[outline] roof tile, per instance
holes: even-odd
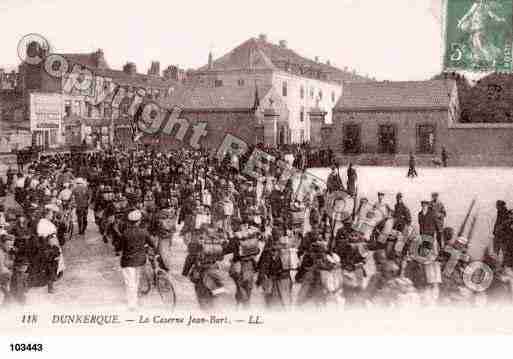
[[[380,82],[372,82],[346,83],[343,89],[343,94],[335,107],[335,111],[352,110],[379,110],[423,108],[448,108],[450,101],[450,94],[456,84],[453,80],[432,80],[428,81]]]

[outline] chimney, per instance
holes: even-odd
[[[259,35],[259,40],[263,42],[267,42],[267,35],[263,33],[262,33],[260,34]]]
[[[136,68],[136,64],[132,62],[128,62],[123,68],[123,72],[130,75],[135,75],[137,72]]]
[[[211,51],[209,51],[208,60],[208,69],[212,69],[213,61],[213,56]]]
[[[316,63],[319,63],[319,57],[317,56],[316,55],[314,59]]]
[[[186,80],[186,74],[184,70],[179,68],[180,67],[173,65],[169,65],[163,72],[163,77],[168,80],[173,80],[178,82],[182,82]]]
[[[98,49],[93,55],[96,66],[96,67],[104,69],[108,67],[104,57],[104,53],[102,49]]]
[[[159,77],[160,77],[160,62],[158,61],[152,61],[150,68],[148,71],[148,75]]]
[[[279,42],[279,46],[282,48],[287,48],[287,41],[285,40],[280,40]]]
[[[176,66],[170,65],[163,71],[163,76],[165,79],[169,79],[176,80],[177,70]]]

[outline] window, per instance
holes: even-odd
[[[49,145],[51,146],[55,146],[57,143],[57,130],[55,129],[51,129],[49,132]]]
[[[304,87],[305,86],[301,85],[300,90],[300,98],[303,99],[304,99]]]
[[[282,84],[282,96],[286,97],[287,95],[287,83],[285,80]]]
[[[75,103],[74,114],[79,115],[81,115],[81,102],[79,101],[75,101]]]
[[[304,143],[305,141],[305,131],[306,130],[302,129],[300,131],[300,143]]]
[[[244,79],[239,79],[238,82],[238,86],[244,86],[245,82]]]
[[[380,153],[392,154],[396,154],[396,131],[395,126],[391,125],[380,125],[378,134],[379,150]]]
[[[310,98],[312,98],[313,100],[314,96],[314,91],[313,87],[311,88],[310,89]]]
[[[349,154],[356,154],[360,153],[361,149],[361,142],[360,138],[361,130],[361,126],[357,124],[347,124],[343,126],[343,149],[344,153]]]
[[[304,108],[302,105],[300,112],[300,122],[304,122]]]
[[[104,117],[110,119],[112,116],[112,107],[109,105],[105,103],[104,106]]]
[[[120,112],[120,113],[124,115],[128,115],[129,111],[130,103],[130,99],[126,97],[121,101],[121,102],[119,106]]]
[[[335,92],[332,91],[331,96],[332,103],[333,102],[335,102]]]
[[[435,153],[435,126],[431,124],[423,124],[417,126],[417,149],[418,153],[431,154]]]
[[[216,79],[214,82],[214,86],[217,87],[222,87],[223,85],[223,81],[219,79]]]
[[[93,114],[93,107],[90,103],[86,103],[87,113],[87,117],[91,118]]]
[[[72,108],[71,101],[65,101],[65,112],[66,116],[70,116],[72,113]]]
[[[323,95],[322,90],[319,90],[319,100],[322,100]]]

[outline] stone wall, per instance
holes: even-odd
[[[378,153],[379,149],[378,131],[380,125],[392,125],[396,126],[396,145],[397,153],[407,154],[411,151],[416,152],[417,146],[417,129],[418,125],[431,124],[436,127],[435,143],[435,152],[439,152],[442,146],[446,144],[447,140],[447,111],[406,111],[397,113],[389,112],[369,112],[356,113],[348,112],[334,112],[334,120],[332,125],[324,125],[323,138],[323,142],[326,146],[330,146],[336,152],[343,152],[343,124],[360,124],[361,128],[360,137],[362,153]]]
[[[202,136],[199,142],[199,146],[218,149],[226,135],[229,134],[241,139],[249,144],[254,144],[259,140],[258,136],[262,136],[262,129],[253,112],[248,111],[244,112],[240,111],[208,112],[204,111],[184,110],[181,117],[187,120],[187,130],[182,140],[177,139],[177,134],[181,129],[179,125],[175,125],[170,135],[161,135],[158,142],[161,147],[171,149],[190,148],[191,138],[194,132],[193,126],[200,123],[206,123],[205,136]],[[148,136],[142,139],[142,143],[155,143],[155,137]]]
[[[447,111],[405,111],[398,113],[361,112],[357,113],[335,113],[333,125],[324,125],[322,129],[322,136],[323,144],[332,148],[341,163],[351,162],[369,165],[391,165],[404,166],[408,164],[408,151],[414,151],[419,166],[429,166],[437,164],[432,159],[439,159],[443,145],[449,156],[449,166],[513,166],[513,124],[493,124],[489,123],[469,124],[451,123],[448,119]],[[379,124],[394,124],[397,128],[396,142],[397,146],[397,154],[393,155],[378,153],[378,128]],[[361,154],[355,155],[343,154],[343,124],[361,124]],[[417,154],[417,126],[421,124],[432,124],[436,126],[435,145],[435,152],[431,154]]]

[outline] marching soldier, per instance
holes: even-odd
[[[249,225],[250,221],[244,221],[240,226],[239,231],[235,232],[229,242],[224,249],[224,254],[233,254],[232,262],[229,273],[236,285],[236,293],[235,298],[237,303],[245,307],[249,306],[253,287],[253,283],[256,271],[256,263],[255,258],[261,252],[258,245],[259,235],[258,229]]]
[[[404,228],[411,225],[412,220],[410,211],[403,201],[403,196],[401,192],[396,195],[396,201],[395,207],[393,212],[394,224],[394,229],[400,232],[403,232]]]
[[[337,166],[333,165],[331,168],[332,172],[329,175],[327,181],[327,189],[329,193],[337,191],[345,191],[342,180],[339,173],[338,174],[338,170]]]
[[[0,291],[3,295],[3,302],[0,301],[0,305],[7,303],[10,299],[10,289],[11,279],[13,274],[14,254],[13,256],[14,244],[14,236],[4,233],[0,235]]]
[[[390,216],[392,212],[390,207],[384,200],[385,196],[385,192],[378,192],[378,201],[374,203],[373,207],[378,210],[382,212],[385,217],[386,217]]]
[[[432,200],[430,204],[435,221],[436,229],[436,238],[440,247],[442,244],[442,232],[444,228],[444,224],[446,216],[446,211],[445,207],[443,203],[439,201],[439,194],[435,191],[432,195]]]

